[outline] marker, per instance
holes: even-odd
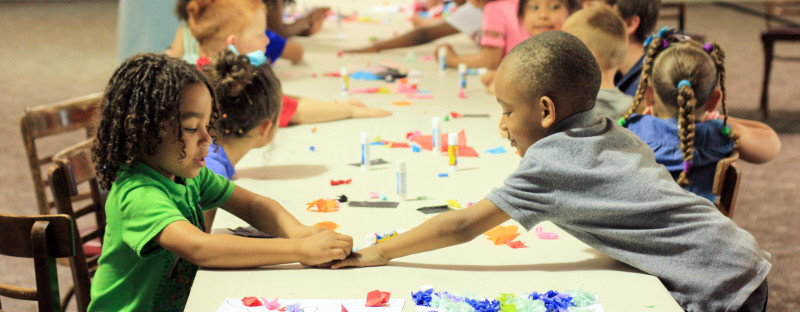
[[[388,232],[374,233],[370,233],[365,235],[365,244],[369,246],[377,244],[401,234],[408,230],[403,229],[401,230],[397,230]]]
[[[446,62],[446,58],[447,50],[445,47],[440,47],[438,50],[438,55],[439,67],[440,65],[439,72],[441,76],[445,75],[445,70],[447,66]]]
[[[397,163],[397,171],[396,175],[397,185],[397,192],[399,197],[401,201],[405,201],[407,198],[407,175],[406,160],[398,160]]]
[[[349,83],[348,72],[346,67],[342,67],[340,70],[340,74],[342,82],[342,96],[347,96],[349,92]]]
[[[458,139],[458,133],[448,133],[448,149],[449,167],[449,171],[453,172],[457,169]]]
[[[466,83],[467,67],[465,63],[460,63],[458,66],[459,75],[460,79],[460,85],[459,98],[465,99],[465,93]]]
[[[432,120],[433,133],[432,137],[433,145],[433,154],[436,155],[441,151],[442,144],[441,139],[441,119],[438,117],[433,117]]]
[[[361,132],[361,167],[362,171],[368,171],[370,167],[370,151],[369,132]]]

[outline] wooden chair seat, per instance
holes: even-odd
[[[738,193],[740,183],[742,175],[742,171],[736,162],[739,160],[739,153],[734,151],[730,156],[718,161],[715,173],[715,177],[712,188],[712,193],[717,196],[717,200],[716,204],[721,213],[732,218]]]

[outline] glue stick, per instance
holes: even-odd
[[[460,88],[465,90],[466,86],[467,66],[465,63],[460,63],[458,66],[459,75],[460,79]]]
[[[348,72],[346,67],[342,67],[340,70],[340,74],[342,83],[342,96],[347,96],[349,92],[349,81]]]
[[[394,237],[407,231],[408,230],[402,229],[404,230],[399,230],[387,232],[375,233],[370,233],[365,235],[365,244],[369,246],[377,244]]]
[[[447,50],[445,47],[440,47],[438,50],[438,55],[439,67],[440,65],[439,72],[441,76],[445,75],[445,70],[447,66],[446,62],[446,58]]]
[[[432,120],[433,133],[432,137],[433,149],[433,155],[438,155],[436,154],[440,153],[442,144],[441,139],[441,121],[440,117],[433,117]]]
[[[398,160],[397,163],[397,171],[396,175],[397,185],[397,192],[399,197],[401,201],[405,201],[407,197],[407,175],[406,160]]]
[[[362,171],[367,171],[370,167],[370,151],[369,132],[361,132],[361,167]]]
[[[449,167],[449,171],[453,172],[457,169],[458,139],[458,133],[448,133],[448,149]]]

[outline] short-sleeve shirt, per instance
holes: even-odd
[[[222,205],[231,195],[235,187],[233,183],[203,167],[197,177],[190,179],[177,178],[174,182],[146,164],[140,162],[134,165],[123,165],[109,193],[106,205],[107,223],[99,265],[92,284],[89,311],[183,311],[198,266],[182,259],[175,270],[171,269],[179,257],[157,244],[154,239],[168,225],[177,221],[187,221],[198,227],[205,223],[202,211]],[[171,279],[170,272],[175,272]]]
[[[206,167],[210,169],[213,172],[226,178],[230,180],[235,174],[235,170],[233,165],[225,151],[222,145],[210,144],[208,152],[208,156],[206,158]]]
[[[531,36],[522,26],[517,15],[519,1],[513,0],[498,0],[487,3],[484,7],[482,18],[482,24],[480,46],[500,47],[504,49],[503,56],[505,56],[512,48],[526,39]]]
[[[482,23],[482,10],[474,6],[468,1],[456,9],[453,13],[449,15],[445,18],[445,22],[462,33],[467,35],[477,43],[480,43]]]
[[[729,156],[735,148],[735,143],[721,133],[722,120],[715,119],[695,124],[695,136],[694,145],[695,149],[692,160],[692,166],[688,175],[691,185],[684,189],[715,202],[715,196],[712,191],[717,162]],[[634,114],[626,121],[626,127],[635,134],[653,150],[657,162],[665,166],[676,181],[683,169],[683,155],[678,134],[678,123],[676,118],[662,119],[654,116]]]
[[[680,188],[663,166],[655,162],[652,150],[635,135],[608,118],[598,118],[592,110],[570,116],[556,125],[549,135],[530,146],[516,171],[506,179],[503,186],[492,191],[487,198],[528,230],[541,221],[549,220],[577,239],[620,261],[659,278],[683,309],[690,311],[736,311],[765,279],[771,267],[752,235],[738,227],[732,220],[721,214],[711,202]]]
[[[269,39],[270,41],[265,50],[265,55],[271,64],[275,62],[282,54],[287,43],[287,39],[270,30],[266,30],[265,34]]]

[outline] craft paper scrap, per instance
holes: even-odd
[[[259,304],[259,306],[245,306],[241,298],[229,298],[224,301],[216,311],[219,312],[243,312],[256,311],[260,312],[273,311],[279,311],[283,310],[289,312],[291,307],[290,306],[295,305],[299,306],[299,309],[291,309],[295,311],[312,312],[340,312],[344,311],[355,312],[401,312],[405,303],[405,299],[392,299],[380,306],[374,307],[367,307],[365,298],[359,299],[286,299],[282,298],[279,300],[280,306],[274,310],[269,310]]]
[[[373,290],[375,291],[370,291],[367,295],[365,306],[372,307],[378,307],[383,305],[389,302],[390,294],[389,292],[384,292],[377,290]]]
[[[333,199],[321,199],[323,198],[307,203],[306,202],[307,207],[306,210],[310,211],[314,211],[313,208],[316,208],[316,212],[334,212],[338,211],[339,206],[339,202]]]
[[[478,297],[469,293],[462,295],[446,292],[436,292],[432,289],[412,292],[412,297],[417,312],[440,311],[517,311],[536,312],[559,311],[604,312],[597,294],[581,290],[569,290],[562,292],[551,290],[541,293],[535,291],[517,296],[507,293],[503,293],[493,298]]]
[[[275,238],[275,236],[261,231],[251,226],[243,227],[240,226],[234,229],[228,228],[234,235],[253,238]]]
[[[418,208],[417,211],[419,211],[425,214],[431,214],[443,212],[451,210],[448,206],[449,205],[441,205],[439,206],[431,206]]]
[[[534,229],[536,234],[539,239],[550,240],[558,239],[559,238],[558,234],[551,232],[543,232],[542,226],[538,226]]]
[[[494,148],[486,150],[485,152],[492,154],[500,154],[507,153],[507,151],[503,146],[499,146]]]
[[[282,305],[278,302],[278,298],[273,299],[275,300],[269,301],[262,297],[262,301],[265,308],[269,310],[276,310],[280,308],[281,306]]]
[[[519,241],[505,241],[505,244],[510,247],[514,249],[522,248],[526,248],[527,247],[523,242]]]
[[[478,153],[471,147],[467,146],[467,141],[465,131],[461,130],[458,136],[458,156],[463,157],[478,157]],[[420,145],[422,149],[428,150],[432,150],[433,146],[432,135],[414,135],[411,140],[416,143]],[[441,136],[441,142],[448,142],[448,133],[443,133]],[[442,144],[441,152],[447,152],[447,145]]]
[[[518,227],[514,225],[506,226],[499,225],[483,234],[488,235],[488,239],[492,241],[496,245],[500,245],[505,244],[506,241],[511,241],[519,235],[518,231]]]
[[[248,307],[261,306],[262,304],[262,302],[258,299],[255,297],[245,297],[241,300],[243,304],[244,305]]]
[[[398,202],[382,201],[351,201],[348,203],[349,207],[366,207],[387,208],[396,208],[399,204]]]
[[[341,226],[336,223],[331,221],[325,221],[314,224],[313,225],[323,227],[331,231],[334,231],[340,227]]]

